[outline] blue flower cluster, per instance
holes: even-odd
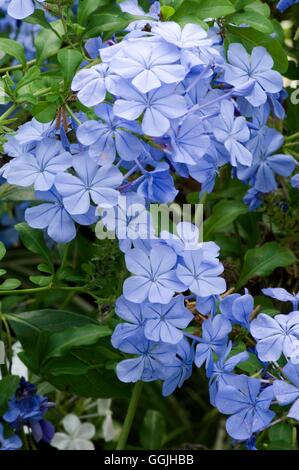
[[[209,381],[210,401],[220,412],[229,416],[226,425],[227,433],[236,441],[247,441],[255,438],[256,433],[269,427],[277,413],[270,407],[276,403],[282,406],[292,405],[287,414],[288,418],[299,419],[299,311],[293,311],[288,314],[280,314],[273,317],[262,312],[254,319],[254,298],[246,291],[244,295],[236,294],[218,297],[222,289],[217,288],[220,278],[209,279],[210,293],[209,299],[197,296],[196,311],[190,312],[190,296],[177,295],[168,304],[152,303],[148,300],[138,303],[128,299],[128,290],[124,287],[124,295],[117,301],[116,312],[124,322],[117,326],[112,339],[113,345],[127,354],[134,354],[134,358],[125,359],[118,364],[117,373],[120,380],[127,382],[164,380],[163,395],[169,395],[192,375],[193,362],[198,368],[205,364],[206,375]],[[294,308],[298,307],[299,295],[292,295],[283,289],[264,289],[264,294],[279,300],[292,302]],[[234,339],[242,331],[256,340],[256,348],[237,352]],[[260,371],[253,377],[242,374],[242,368],[238,370],[238,365],[247,361],[254,354],[260,362]],[[210,313],[200,314],[202,304],[209,305]],[[189,254],[195,262],[199,250]],[[180,272],[181,261],[179,256],[177,272]],[[138,260],[142,263],[140,250]],[[281,368],[277,362],[286,364]],[[131,265],[131,260],[127,259],[127,265]],[[195,291],[190,287],[190,293]],[[208,262],[213,263],[211,257]]]
[[[94,58],[97,47],[101,63],[79,71],[73,80],[72,87],[81,102],[94,110],[94,120],[81,113],[76,119],[80,125],[71,118],[68,129],[76,131],[78,144],[70,144],[67,130],[61,127],[59,132],[51,125],[43,125],[34,120],[21,126],[14,137],[9,136],[5,151],[13,159],[3,168],[3,175],[9,183],[25,187],[34,186],[36,197],[44,203],[26,211],[26,221],[33,227],[47,230],[50,237],[62,243],[72,240],[76,234],[75,223],[89,225],[97,221],[98,207],[116,206],[120,195],[134,192],[144,197],[146,202],[170,203],[175,199],[177,192],[174,185],[174,172],[185,179],[191,177],[202,184],[202,192],[212,192],[220,167],[231,164],[233,176],[252,186],[244,200],[252,210],[262,203],[262,195],[273,191],[278,187],[277,176],[289,177],[297,166],[293,156],[278,153],[283,144],[282,134],[267,125],[271,110],[279,119],[285,115],[281,102],[284,95],[282,77],[273,68],[273,59],[264,47],[255,47],[250,55],[241,44],[230,44],[226,60],[220,32],[216,26],[207,32],[198,25],[188,24],[182,28],[174,22],[161,22],[153,16],[149,32],[144,30],[143,20],[130,24],[128,33],[121,42],[103,44],[102,40],[89,40],[86,47]],[[132,9],[132,2],[124,2],[123,10]],[[55,140],[60,133],[60,141]],[[156,2],[152,8],[158,8]]]
[[[55,405],[48,401],[47,397],[42,396],[37,394],[35,385],[28,382],[23,378],[21,378],[19,386],[15,394],[9,402],[8,405],[8,409],[4,414],[2,418],[10,426],[13,431],[18,433],[23,430],[23,427],[26,426],[31,430],[33,438],[37,443],[42,442],[48,443],[52,440],[55,430],[52,424],[48,421],[44,419],[45,414]],[[0,423],[0,450],[14,450],[22,447],[22,441],[17,435],[13,435],[7,438],[4,438],[3,427]]]

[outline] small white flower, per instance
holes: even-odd
[[[96,431],[94,425],[90,423],[81,423],[80,419],[75,415],[69,414],[62,420],[62,424],[64,429],[67,433],[60,433],[62,432],[55,433],[54,437],[51,443],[52,446],[60,450],[95,450],[94,444],[90,441],[94,437]]]
[[[98,399],[97,402],[97,407],[98,415],[105,418],[102,424],[102,436],[106,443],[107,442],[115,441],[118,439],[121,429],[120,425],[112,419],[113,413],[111,409],[112,399]]]

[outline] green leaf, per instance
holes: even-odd
[[[57,111],[59,104],[55,103],[50,103],[47,101],[43,102],[39,102],[36,106],[35,105],[32,111],[33,115],[39,122],[43,123],[47,123],[52,121],[55,119]]]
[[[53,280],[53,276],[46,276],[39,275],[35,276],[30,276],[29,278],[32,283],[37,285],[41,287],[45,287],[50,285],[51,284]]]
[[[80,51],[72,49],[64,48],[59,51],[57,57],[58,61],[61,65],[61,69],[65,84],[68,87],[72,81],[73,78],[83,59],[83,57]]]
[[[228,0],[216,0],[212,2],[209,0],[200,0],[194,1],[185,1],[182,5],[176,12],[175,16],[172,18],[178,21],[183,17],[190,17],[194,16],[203,20],[209,18],[219,18],[234,13],[235,9],[232,3]]]
[[[40,78],[40,74],[41,76],[40,70],[38,66],[33,66],[27,71],[23,77],[18,83],[16,87],[16,90],[20,90],[23,87],[27,85]]]
[[[45,11],[37,9],[39,10],[35,10],[33,14],[23,20],[24,21],[31,24],[38,24],[41,26],[46,29],[50,29],[50,27],[49,23],[46,18],[44,12]]]
[[[270,428],[269,431],[269,438],[271,442],[280,441],[285,443],[288,445],[292,446],[293,436],[293,432],[292,427],[290,424],[284,423],[278,423]]]
[[[295,262],[296,258],[292,251],[276,242],[269,242],[261,247],[248,250],[245,255],[243,268],[236,288],[238,289],[247,283],[249,279],[258,276],[264,277],[272,273],[276,268],[289,266]]]
[[[97,342],[100,338],[105,337],[111,335],[111,331],[107,326],[100,325],[86,324],[88,325],[77,327],[73,327],[66,329],[62,332],[51,335],[45,353],[43,360],[44,363],[51,358],[56,357],[62,356],[72,348],[82,346],[86,346],[91,345]]]
[[[31,200],[35,200],[34,191],[33,189],[29,188],[24,188],[17,186],[11,185],[7,183],[5,183],[0,186],[0,195],[1,201],[16,201],[14,202],[22,201],[22,203],[25,199],[27,201]]]
[[[16,391],[18,387],[20,382],[20,378],[17,376],[13,375],[9,375],[0,380],[0,414],[1,416],[7,411],[8,407],[8,401],[12,398]]]
[[[204,223],[204,227],[203,227],[205,239],[210,239],[211,235],[223,229],[229,225],[233,222],[242,214],[246,214],[248,210],[244,203],[238,201],[234,201],[224,200],[215,205],[212,214]]]
[[[43,29],[36,35],[35,40],[35,44],[37,56],[37,61],[38,65],[42,64],[46,59],[56,54],[59,50],[62,44],[62,40],[61,36],[63,33],[63,27],[61,21],[51,22],[51,26],[56,30],[57,34],[51,30]]]
[[[15,58],[25,67],[27,62],[25,54],[24,47],[18,42],[11,39],[3,38],[1,36],[0,41],[0,51],[4,52],[9,55]]]
[[[0,242],[0,259],[1,261],[4,257],[6,253],[6,249],[4,243],[2,242]]]
[[[149,450],[158,450],[162,448],[163,443],[166,433],[166,425],[165,420],[163,416],[159,411],[153,410],[147,410],[140,430],[140,441],[143,448]]]
[[[250,12],[248,11],[253,11],[260,14],[267,18],[269,18],[271,11],[269,6],[267,3],[263,3],[260,1],[254,1],[244,6],[244,10]]]
[[[51,252],[46,245],[41,231],[33,229],[25,223],[20,223],[15,226],[15,228],[19,234],[20,238],[22,242],[28,250],[36,254],[39,254],[46,262],[51,269],[54,274],[54,268],[52,260]]]
[[[242,13],[237,13],[229,17],[229,21],[237,25],[246,25],[251,27],[254,29],[263,33],[270,34],[274,31],[273,25],[272,25],[271,21],[264,16],[257,12],[249,10]]]
[[[99,34],[102,32],[106,32],[112,34],[117,32],[122,31],[127,27],[130,22],[134,21],[135,18],[140,19],[140,17],[135,17],[131,15],[127,14],[118,14],[105,13],[93,15],[88,25],[87,37],[95,37],[93,36]]]
[[[17,279],[12,278],[10,279],[6,279],[0,286],[0,291],[3,290],[14,290],[18,288],[21,284],[21,281]]]
[[[266,48],[272,57],[274,61],[274,68],[282,73],[286,72],[288,68],[288,58],[286,53],[281,45],[278,40],[270,36],[263,33],[252,28],[238,28],[231,25],[227,25],[226,28],[227,31],[226,38],[229,43],[236,42],[241,42],[247,50],[251,53],[252,49],[257,46],[262,46]]]
[[[109,0],[79,0],[78,11],[78,21],[80,25],[84,24],[89,17],[99,8],[109,3]]]
[[[175,13],[175,9],[173,7],[169,6],[162,6],[161,9],[161,14],[164,21],[168,21]]]

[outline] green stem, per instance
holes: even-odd
[[[0,69],[0,74],[12,71],[19,70],[24,68],[24,65],[22,64],[16,64],[18,65],[9,66],[1,68]],[[32,60],[27,62],[27,67],[35,64],[36,63],[36,59],[34,59]]]
[[[297,132],[285,138],[285,141],[288,142],[297,138],[299,138],[299,132]]]
[[[140,381],[135,384],[130,401],[126,416],[122,430],[115,450],[124,450],[126,446],[127,441],[133,422],[142,390],[143,383],[144,382]]]
[[[14,111],[17,107],[17,106],[18,105],[14,104],[9,108],[8,108],[6,112],[3,113],[0,117],[0,122],[3,121],[5,121]]]
[[[72,118],[76,121],[78,125],[81,125],[82,123],[74,113],[68,104],[66,102],[65,107]]]
[[[285,147],[287,148],[290,147],[294,147],[299,145],[299,141],[294,141],[296,142],[290,142],[286,143]]]
[[[55,286],[45,286],[47,287],[42,287],[29,289],[11,290],[0,290],[0,296],[3,295],[7,295],[28,294],[32,294],[49,291],[52,290],[57,290],[69,292],[86,292],[86,286],[82,287],[77,287]]]

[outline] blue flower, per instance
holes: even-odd
[[[231,165],[236,167],[238,163],[246,166],[250,166],[252,162],[252,155],[248,149],[242,144],[247,142],[250,138],[250,132],[245,118],[242,116],[235,118],[235,111],[234,104],[227,100],[221,102],[221,112],[219,117],[213,119],[212,124],[213,132],[217,141],[223,144],[230,156]]]
[[[103,165],[114,162],[117,153],[122,160],[128,161],[135,160],[141,155],[144,150],[142,143],[133,133],[141,133],[140,127],[137,123],[118,118],[113,115],[113,111],[111,106],[105,104],[97,105],[94,111],[101,121],[90,120],[83,123],[77,130],[77,138],[82,145],[89,147],[88,152],[90,156],[94,157],[99,164]]]
[[[110,207],[117,204],[119,193],[116,189],[121,183],[123,178],[121,172],[115,167],[111,165],[106,165],[100,168],[96,162],[85,153],[83,153],[73,158],[72,165],[76,172],[77,176],[72,175],[68,173],[61,173],[56,176],[55,185],[58,191],[62,195],[64,205],[67,211],[73,215],[79,215],[87,213],[91,205],[91,200],[101,207]]]
[[[109,91],[113,83],[115,77],[110,71],[108,65],[103,63],[92,67],[87,69],[80,70],[75,76],[72,83],[72,90],[78,92],[78,98],[84,105],[89,107],[97,105],[103,102],[106,96],[107,89]]]
[[[222,314],[229,320],[234,324],[238,324],[248,329],[250,325],[250,318],[252,313],[254,309],[254,300],[252,296],[251,296],[246,289],[245,295],[233,294],[226,297],[221,301],[219,307]]]
[[[175,92],[175,86],[171,85],[164,85],[157,89],[145,94],[140,92],[127,82],[122,81],[117,84],[115,93],[121,97],[115,101],[114,108],[114,114],[127,120],[132,121],[144,114],[142,122],[142,129],[145,134],[155,137],[159,137],[166,133],[170,127],[170,119],[176,119],[187,113],[187,105],[184,97]]]
[[[274,129],[268,128],[263,139],[263,143],[254,155],[252,166],[249,168],[240,165],[237,170],[238,178],[244,181],[250,181],[256,190],[262,193],[268,193],[274,191],[277,187],[277,182],[275,178],[276,174],[286,177],[291,175],[297,164],[296,160],[292,156],[283,154],[274,154],[283,144],[283,136]]]
[[[299,3],[299,0],[280,0],[277,5],[277,9],[281,12],[283,12],[292,6],[298,3]]]
[[[217,305],[220,299],[220,297],[215,295],[210,295],[212,296],[204,297],[197,297],[196,300],[196,310],[202,314],[207,315],[211,314],[213,317],[216,313],[217,309]]]
[[[208,374],[209,378],[209,383],[210,401],[213,406],[215,406],[215,400],[217,392],[225,385],[231,385],[231,379],[235,377],[235,375],[233,372],[235,368],[239,363],[247,361],[249,358],[249,354],[245,351],[237,354],[233,356],[230,355],[232,348],[232,342],[229,342],[227,348],[223,354],[218,361],[214,363],[211,369]]]
[[[47,137],[53,136],[55,131],[55,124],[51,123],[41,123],[34,118],[33,119],[20,126],[15,136],[15,140],[16,139],[20,145],[29,144],[33,144],[33,145]]]
[[[33,0],[11,0],[8,6],[7,13],[12,17],[16,19],[23,19],[33,14],[35,8],[35,4]],[[42,3],[47,0],[38,0],[39,3]]]
[[[126,359],[118,363],[116,370],[118,378],[123,382],[136,382],[140,380],[147,382],[160,379],[166,379],[169,373],[170,366],[172,365],[176,358],[176,346],[169,344],[152,342],[152,341],[147,340],[142,334],[137,337],[135,336],[121,343],[120,350],[126,353],[137,355],[137,358]]]
[[[253,83],[253,87],[245,97],[253,107],[257,107],[263,105],[267,100],[267,93],[271,94],[280,92],[283,86],[282,78],[280,74],[272,69],[274,64],[272,57],[265,48],[260,46],[254,47],[250,57],[242,44],[230,44],[228,51],[228,59],[230,64],[225,66],[224,80],[235,87],[243,87],[249,83]]]
[[[296,189],[299,189],[299,174],[296,174],[291,180],[292,187]]]
[[[23,444],[21,440],[17,435],[13,435],[9,437],[5,438],[4,435],[4,431],[3,426],[0,422],[0,451],[9,451],[16,450],[21,448]]]
[[[263,194],[253,188],[250,188],[246,194],[243,199],[243,201],[248,207],[249,211],[254,211],[259,208],[262,204],[263,203],[262,196]]]
[[[68,243],[76,237],[76,231],[75,222],[76,222],[82,225],[91,225],[97,221],[94,208],[92,206],[86,214],[74,216],[69,214],[65,208],[61,195],[53,187],[50,191],[44,192],[36,192],[36,197],[37,199],[46,201],[47,202],[25,210],[25,221],[32,227],[38,229],[47,229],[47,233],[51,239],[58,243]]]
[[[223,278],[219,277],[223,272],[224,269],[222,264],[217,260],[214,261],[207,259],[204,255],[203,249],[195,251],[187,251],[181,255],[182,261],[178,266],[177,271],[178,279],[184,284],[186,289],[188,289],[192,292],[200,297],[207,297],[211,295],[217,295],[226,291],[226,283]]]
[[[211,372],[213,367],[213,352],[219,356],[221,356],[227,348],[228,336],[232,329],[231,323],[221,315],[217,315],[204,321],[202,327],[202,336],[198,339],[199,343],[196,348],[195,361],[196,366],[200,367],[206,362],[206,370]]]
[[[71,155],[67,152],[64,151],[62,144],[54,139],[45,138],[40,142],[37,145],[35,150],[20,156],[11,161],[5,169],[4,176],[10,184],[14,184],[25,187],[33,185],[36,190],[45,191],[49,190],[54,183],[55,177],[57,174],[69,168],[72,164]]]
[[[180,52],[178,48],[167,43],[152,41],[143,41],[141,40],[136,48],[132,47],[129,42],[122,50],[122,56],[117,55],[110,68],[111,72],[116,74],[126,79],[130,79],[132,83],[139,92],[147,93],[166,84],[178,83],[184,79],[186,74],[185,68],[178,62],[180,58]]]
[[[174,123],[170,132],[171,144],[172,150],[171,157],[175,162],[188,164],[190,165],[194,165],[198,164],[209,148],[210,142],[209,137],[205,134],[205,130],[203,126],[202,121],[197,115],[189,115],[181,122]]]
[[[291,384],[284,380],[275,380],[273,386],[274,394],[277,400],[280,405],[284,406],[288,405],[292,403],[292,406],[289,411],[287,415],[288,417],[293,418],[299,421],[299,365],[295,365],[287,362],[283,369],[283,373],[291,383]]]
[[[205,46],[208,42],[209,45],[211,42],[206,31],[200,26],[195,24],[186,24],[182,29],[177,23],[173,22],[160,22],[152,28],[152,33],[163,38],[166,42],[174,45],[182,49],[189,49],[189,48]]]
[[[141,195],[150,202],[154,202],[167,203],[173,202],[176,197],[178,193],[174,185],[173,177],[170,173],[168,164],[162,162],[157,164],[154,170],[150,171],[144,171],[143,176],[139,180],[139,185],[136,181],[137,189],[137,193]]]
[[[55,431],[52,424],[44,420],[45,414],[55,405],[47,400],[48,398],[37,394],[35,386],[29,383],[22,377],[19,387],[16,392],[14,397],[8,402],[9,408],[2,417],[8,423],[14,431],[20,431],[24,425],[31,428],[34,439],[38,442],[43,441],[47,443],[51,441]]]
[[[183,386],[184,382],[190,378],[192,374],[192,369],[194,358],[194,347],[189,345],[189,341],[185,339],[181,340],[177,346],[176,358],[170,366],[171,371],[168,377],[163,384],[163,388],[162,392],[163,396],[169,396],[174,392],[177,387],[180,388]]]
[[[202,184],[201,193],[205,192],[210,193],[213,191],[215,184],[216,177],[218,173],[218,160],[216,155],[209,149],[209,153],[202,157],[198,163],[194,165],[188,167],[191,177]]]
[[[165,246],[154,246],[151,250],[149,256],[140,249],[134,249],[126,254],[126,264],[129,271],[134,274],[125,281],[123,291],[125,298],[135,303],[140,303],[148,298],[151,303],[155,303],[168,304],[172,298],[175,292],[179,292],[184,290],[184,286],[179,281],[176,275],[177,256],[173,250]]]
[[[269,425],[275,415],[269,408],[274,397],[272,385],[261,391],[261,384],[259,379],[243,376],[238,376],[234,386],[230,385],[223,385],[219,390],[216,396],[216,405],[220,412],[226,414],[231,415],[226,422],[226,429],[228,433],[232,438],[243,441],[249,439],[253,433],[261,430]]]
[[[173,298],[167,305],[159,304],[148,304],[144,305],[144,317],[146,320],[144,328],[144,333],[147,339],[158,342],[161,341],[166,343],[177,344],[183,339],[183,332],[180,330],[186,328],[193,319],[193,314],[184,306],[184,297],[180,295]]]
[[[84,47],[88,54],[92,59],[96,59],[99,55],[99,50],[104,47],[106,47],[101,37],[95,37],[90,39],[86,42]]]
[[[124,298],[124,296],[122,296],[117,299],[115,309],[118,316],[126,322],[117,325],[114,331],[111,339],[113,347],[119,348],[122,342],[132,337],[139,336],[144,330],[145,318],[143,312],[145,304],[143,303],[139,304],[131,302]]]
[[[298,341],[299,337],[299,313],[296,311],[286,315],[283,314],[277,315],[273,318],[266,314],[261,313],[251,322],[250,329],[251,334],[257,341],[256,349],[259,357],[262,361],[276,361],[281,357],[282,353],[287,357],[289,357]]]
[[[289,292],[282,288],[265,288],[267,289],[262,289],[263,294],[283,302],[291,302],[293,306],[294,311],[298,310],[299,300],[299,293],[295,294],[296,293],[290,294]]]

